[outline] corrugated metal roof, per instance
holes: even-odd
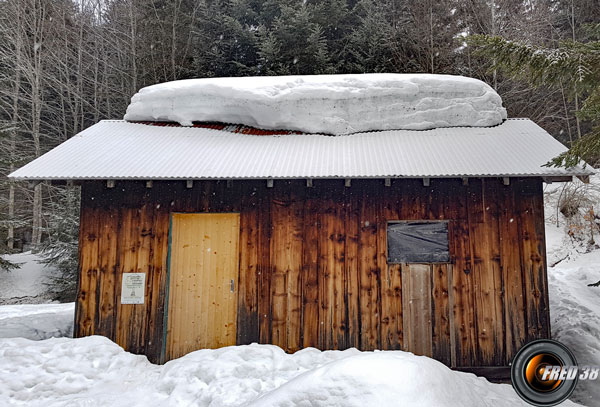
[[[44,155],[11,174],[11,178],[32,180],[53,179],[65,180],[90,179],[234,179],[301,178],[468,177],[507,176],[548,176],[587,175],[593,173],[591,168],[576,167],[571,169],[543,167],[549,160],[567,149],[533,121],[525,119],[509,119],[499,126],[484,128],[441,128],[423,131],[400,130],[360,133],[342,136],[332,136],[309,134],[256,135],[211,128],[162,126],[107,120],[90,127]]]

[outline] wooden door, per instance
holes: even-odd
[[[404,349],[418,355],[432,356],[433,340],[432,315],[432,265],[428,264],[402,264],[402,298],[404,342]]]
[[[169,280],[168,291],[167,332],[165,360],[176,358],[192,351],[204,348],[216,348],[236,344],[237,288],[239,269],[239,255],[238,248],[240,215],[236,213],[202,213],[184,214],[179,213],[171,215]]]

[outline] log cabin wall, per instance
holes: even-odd
[[[544,232],[542,180],[538,178],[511,179],[509,186],[496,179],[470,179],[467,186],[458,179],[433,179],[427,188],[421,180],[395,180],[387,187],[382,180],[352,180],[351,187],[344,187],[344,180],[315,180],[310,188],[304,180],[275,180],[273,188],[267,188],[266,181],[235,181],[228,186],[225,181],[197,181],[188,189],[185,182],[154,182],[150,189],[143,182],[117,181],[114,188],[106,188],[106,182],[84,182],[82,188],[79,285],[75,321],[75,336],[105,335],[132,353],[146,354],[152,362],[160,362],[165,335],[164,325],[169,225],[170,212],[240,212],[240,222],[237,343],[242,345],[254,342],[275,344],[290,352],[309,346],[325,349],[403,349],[402,265],[387,264],[386,245],[387,222],[397,220],[448,220],[451,266],[434,264],[431,280],[432,356],[453,367],[506,366],[523,343],[550,335]],[[121,275],[125,272],[147,273],[144,305],[120,305]]]

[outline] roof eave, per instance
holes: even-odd
[[[19,177],[12,174],[8,175],[8,178],[17,181],[33,182],[54,181],[106,181],[110,180],[129,181],[186,181],[188,180],[201,181],[237,180],[241,181],[264,180],[272,179],[277,180],[320,179],[384,179],[388,178],[393,179],[421,179],[425,178],[434,179],[488,178],[542,178],[546,181],[555,182],[565,182],[570,181],[572,177],[583,178],[588,178],[596,172],[583,170],[574,172],[554,173],[510,174],[458,174],[436,175],[427,174],[419,175],[390,175],[360,176],[274,176],[248,177],[228,177],[224,176],[214,177],[177,177],[143,176],[128,177],[118,176],[78,177],[44,176]]]

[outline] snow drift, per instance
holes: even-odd
[[[142,406],[146,407],[181,406],[241,406],[251,404],[257,406],[376,406],[380,407],[406,405],[417,407],[442,406],[479,407],[527,406],[508,384],[493,384],[472,374],[454,372],[435,360],[400,351],[360,352],[355,349],[321,352],[311,347],[289,355],[276,346],[256,344],[196,351],[161,366],[150,364],[145,357],[128,353],[105,337],[93,336],[78,339],[58,338],[35,342],[24,339],[0,339],[0,405],[47,406]],[[563,406],[574,406],[569,401]]]
[[[288,406],[343,406],[347,407],[378,406],[479,406],[507,406],[524,405],[508,386],[490,384],[487,380],[468,374],[454,372],[436,360],[403,352],[366,352],[359,355],[338,360],[302,374],[260,398],[250,405],[251,407]]]
[[[507,116],[500,97],[491,87],[479,80],[460,76],[425,74],[354,74],[348,75],[288,76],[193,79],[169,82],[146,87],[133,96],[124,119],[130,121],[173,121],[189,127],[195,121],[211,121],[240,124],[266,129],[280,129],[336,135],[377,130],[405,129],[420,130],[442,127],[470,126],[483,127],[500,124]]]
[[[74,315],[74,303],[57,303],[53,304],[38,304],[0,305],[0,338],[12,338],[19,337],[34,340],[41,340],[53,337],[72,337],[73,333]]]

